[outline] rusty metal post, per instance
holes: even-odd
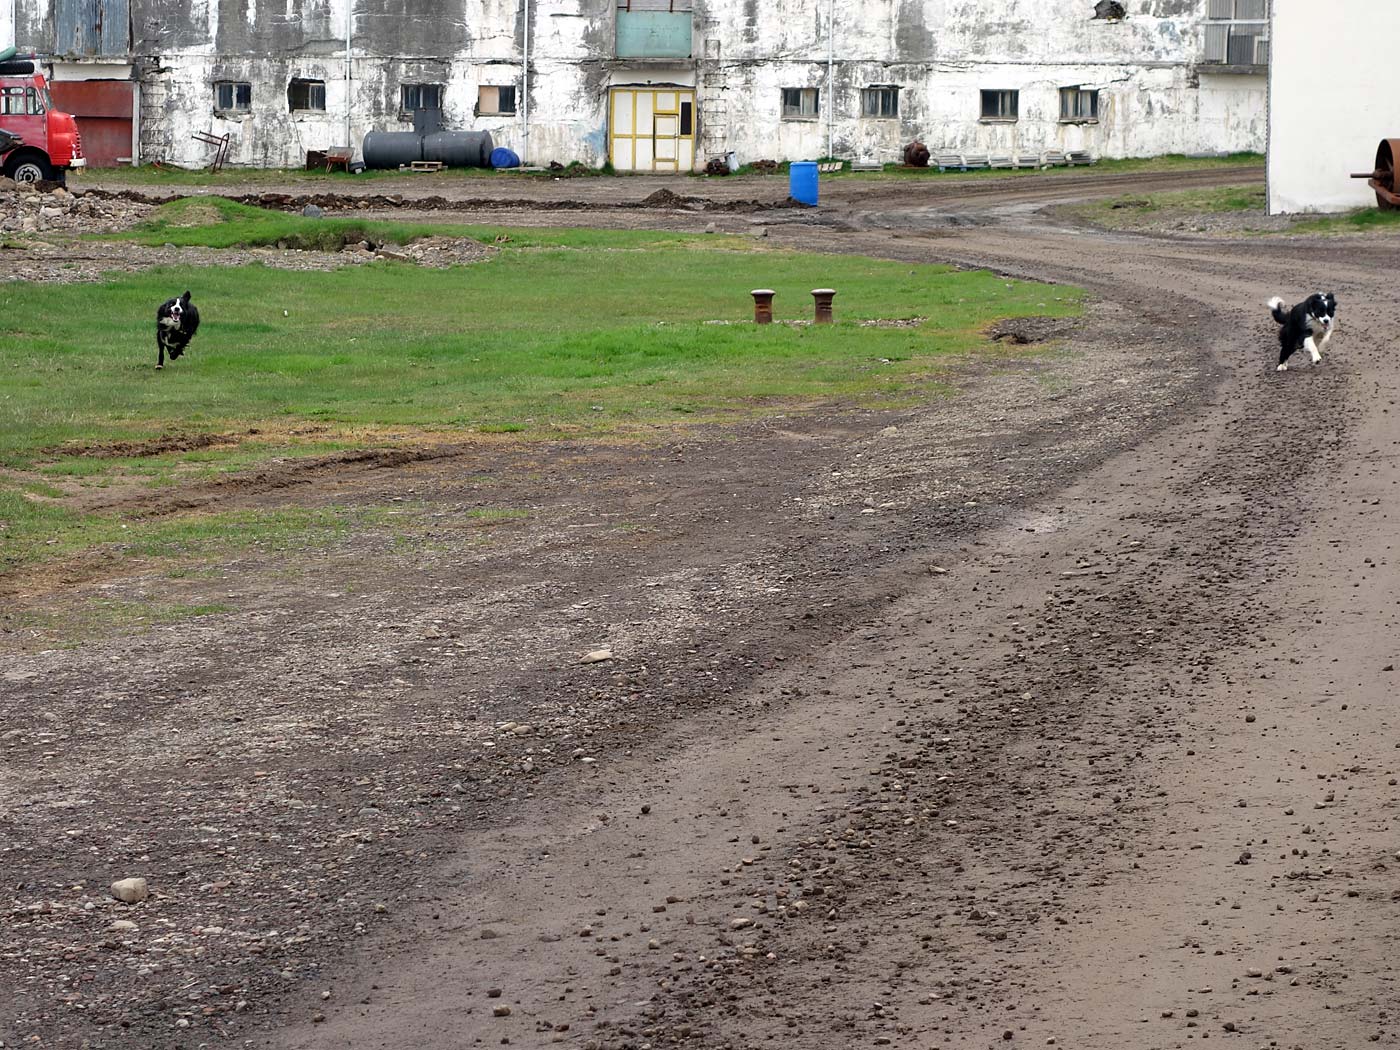
[[[774,290],[764,289],[757,289],[752,291],[754,302],[755,323],[760,325],[771,324],[773,320],[772,302],[776,294]]]
[[[828,288],[814,289],[811,293],[815,300],[815,324],[830,324],[834,322],[833,309],[833,302],[836,291]]]

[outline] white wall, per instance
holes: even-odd
[[[15,43],[15,0],[0,0],[0,50],[4,50]]]
[[[1379,140],[1400,135],[1400,100],[1391,86],[1395,78],[1395,47],[1400,38],[1400,4],[1392,0],[1328,0],[1325,18],[1319,23],[1317,0],[1274,0],[1270,97],[1269,202],[1271,213],[1338,211],[1375,204],[1375,195],[1364,180],[1350,180],[1348,174],[1371,170]]]
[[[1126,22],[1094,21],[1089,0],[695,0],[695,63],[624,62],[613,57],[613,0],[528,0],[530,29],[529,162],[606,161],[608,88],[651,81],[695,84],[698,93],[699,161],[734,150],[742,161],[811,159],[827,153],[829,134],[837,156],[893,162],[916,137],[934,150],[997,153],[1085,150],[1103,158],[1264,149],[1265,78],[1202,69],[1204,0],[1130,0]],[[397,99],[401,82],[443,83],[448,127],[490,131],[497,143],[523,152],[523,118],[475,115],[478,85],[521,83],[526,0],[131,0],[136,53],[142,57],[142,153],[178,164],[203,165],[211,151],[191,138],[197,130],[231,134],[232,163],[260,166],[299,165],[308,149],[344,144],[346,100],[342,47],[347,7],[354,10],[355,58],[350,104],[354,145],[371,129],[404,130]],[[0,30],[9,4],[21,45],[52,48],[51,0],[0,0]],[[1094,124],[1060,123],[1058,89],[1073,85],[1101,90],[1100,120]],[[231,118],[214,110],[213,80],[247,81],[253,85],[253,113]],[[285,90],[293,76],[326,81],[326,111],[289,114]],[[981,89],[1020,90],[1020,118],[1013,124],[980,121]],[[800,86],[820,89],[820,120],[781,120],[781,90]],[[861,117],[861,89],[873,85],[900,86],[898,119]],[[834,77],[828,83],[828,54],[835,56]]]

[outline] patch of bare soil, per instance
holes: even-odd
[[[54,238],[30,241],[0,252],[0,281],[24,281],[38,283],[66,283],[101,280],[105,275],[170,266],[207,267],[258,264],[289,271],[327,271],[375,259],[375,253],[325,252],[274,249],[217,249],[194,247],[148,247],[136,244],[94,241],[75,244],[64,238]]]
[[[194,434],[169,434],[158,438],[145,440],[90,443],[77,442],[58,446],[47,451],[52,455],[91,458],[125,458],[158,455],[239,444],[244,439],[244,435],[198,433]]]
[[[1029,345],[1047,342],[1067,336],[1073,331],[1077,323],[1071,319],[1048,317],[1029,317],[1005,320],[996,323],[987,330],[987,335],[992,341],[1014,345]]]
[[[1283,215],[1270,216],[1262,210],[1210,211],[1178,207],[1153,207],[1151,201],[1144,199],[1125,199],[1112,205],[1068,206],[1056,209],[1056,215],[1073,221],[1087,223],[1106,229],[1153,234],[1187,234],[1229,238],[1248,234],[1287,233],[1303,222],[1312,221],[1315,216]]]

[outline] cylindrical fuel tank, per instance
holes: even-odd
[[[374,169],[395,169],[424,159],[423,148],[423,136],[412,132],[393,132],[371,131],[364,136],[362,147],[363,156],[366,167]]]
[[[472,167],[483,168],[490,167],[490,156],[494,147],[491,135],[487,132],[440,131],[423,136],[423,160],[440,162],[448,167]]]

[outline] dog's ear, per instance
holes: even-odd
[[[191,292],[188,290],[186,290],[181,297],[181,302],[188,304],[191,298]]]

